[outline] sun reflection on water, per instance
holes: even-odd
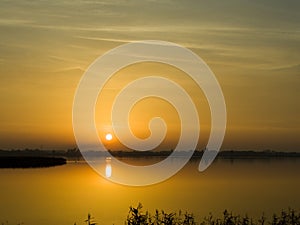
[[[107,157],[106,160],[105,174],[107,178],[111,177],[112,175],[111,159],[111,157]]]

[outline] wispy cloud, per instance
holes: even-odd
[[[55,73],[67,72],[78,71],[82,73],[86,70],[85,69],[78,66],[73,66],[75,67],[71,67],[59,68],[48,72]]]
[[[33,20],[19,19],[10,19],[0,18],[0,26],[17,26],[26,25],[33,24],[34,22]]]
[[[269,69],[274,71],[289,72],[287,71],[293,72],[297,72],[300,77],[300,64],[293,64],[291,65],[286,65],[278,67],[269,68]]]
[[[112,42],[123,43],[127,43],[132,42],[137,40],[120,39],[108,38],[95,37],[83,36],[75,36],[75,38],[77,38],[87,40],[99,41]]]
[[[57,56],[53,55],[49,55],[48,57],[53,60],[56,61],[65,62],[78,64],[82,64],[84,62],[77,59],[65,57]]]

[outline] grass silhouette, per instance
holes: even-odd
[[[200,221],[196,221],[194,215],[188,212],[182,213],[182,211],[168,213],[163,210],[158,210],[156,209],[153,215],[146,211],[142,211],[143,205],[140,203],[135,207],[130,206],[128,214],[126,220],[124,224],[127,225],[300,225],[300,212],[293,209],[282,210],[279,214],[274,214],[271,218],[267,219],[263,213],[260,218],[256,219],[251,218],[247,216],[236,215],[229,211],[225,210],[220,218],[214,217],[211,213]],[[87,219],[82,221],[88,225],[95,225],[99,223],[94,223],[94,218],[88,213]],[[0,223],[2,225],[9,225],[8,221]],[[18,225],[22,225],[25,223],[18,223]],[[78,225],[75,222],[74,225]]]
[[[197,225],[260,225],[300,225],[300,213],[292,209],[282,210],[279,215],[273,214],[272,218],[268,221],[264,214],[257,220],[251,218],[246,215],[245,216],[235,215],[231,212],[224,210],[222,218],[216,218],[211,214],[205,217],[202,221],[196,222],[193,214],[187,212],[183,213],[180,210],[178,213],[174,212],[168,213],[162,210],[161,211],[157,210],[153,216],[147,211],[145,212],[142,211],[142,205],[140,202],[136,208],[131,206],[126,220],[124,225]]]

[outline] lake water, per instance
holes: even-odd
[[[140,202],[144,205],[144,209],[153,213],[157,209],[163,209],[168,212],[179,210],[193,212],[197,219],[203,218],[210,212],[219,217],[225,208],[241,215],[247,214],[256,218],[263,212],[269,217],[274,212],[290,207],[300,210],[300,181],[299,177],[300,171],[300,159],[276,159],[268,160],[216,160],[206,171],[201,173],[197,171],[198,161],[192,161],[177,174],[166,181],[158,184],[145,187],[129,187],[112,183],[101,177],[84,162],[76,163],[69,163],[63,166],[39,169],[0,169],[0,223],[8,221],[9,224],[23,223],[27,225],[54,225],[58,224],[63,225],[84,224],[87,214],[91,213],[98,224],[124,224],[130,205],[136,206]]]

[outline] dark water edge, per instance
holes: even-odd
[[[14,156],[9,156],[5,157],[0,157],[0,168],[37,168],[50,167],[62,165],[66,164],[67,160],[65,158],[51,157],[34,157],[26,156],[28,157]]]

